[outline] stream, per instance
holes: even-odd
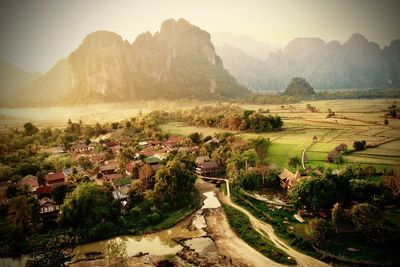
[[[153,233],[133,236],[129,235],[119,236],[106,240],[79,245],[73,251],[74,256],[73,261],[85,260],[89,254],[99,254],[105,249],[106,245],[112,243],[123,244],[124,249],[126,246],[126,253],[128,257],[143,254],[148,254],[160,256],[171,254],[175,254],[182,250],[185,246],[199,253],[206,251],[209,253],[216,253],[216,249],[213,240],[207,236],[205,229],[207,226],[203,212],[207,209],[214,209],[222,206],[216,197],[214,191],[202,193],[205,197],[202,207],[192,215],[182,221],[173,227],[168,229]],[[4,258],[0,259],[0,265],[6,267],[21,267],[25,266],[27,257],[23,256],[15,259],[9,258]]]

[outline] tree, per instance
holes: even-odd
[[[400,168],[396,168],[394,171],[393,175],[387,175],[383,177],[383,185],[390,190],[390,191],[395,199],[396,198],[400,197]]]
[[[172,206],[181,207],[186,204],[191,200],[190,196],[194,190],[195,177],[194,170],[186,163],[178,159],[173,159],[159,169],[156,174],[155,179],[154,196],[158,203],[168,203]]]
[[[258,158],[258,160],[260,163],[264,163],[265,162],[268,151],[268,150],[270,143],[269,139],[268,139],[261,137],[257,137],[259,138],[250,139],[249,142],[249,147],[255,150],[257,154]]]
[[[315,94],[313,87],[303,78],[297,77],[291,79],[291,81],[287,86],[284,93],[285,95],[298,96],[305,96]]]
[[[19,196],[14,197],[9,200],[9,204],[8,217],[13,224],[25,235],[27,231],[29,226],[29,222],[32,220],[31,211],[27,197],[23,195],[19,195]]]
[[[374,239],[379,238],[380,234],[379,230],[381,225],[381,214],[380,210],[376,207],[367,203],[363,203],[359,204],[353,205],[350,211],[351,221],[353,222],[355,231],[367,239]]]
[[[332,223],[335,227],[335,232],[338,233],[338,227],[339,227],[344,223],[345,219],[345,211],[344,211],[339,203],[335,203],[331,211],[331,217]]]
[[[30,122],[28,122],[23,125],[25,133],[25,135],[30,136],[31,136],[39,132],[38,128]]]
[[[200,144],[201,142],[202,137],[201,136],[198,132],[194,132],[196,133],[192,133],[188,136],[192,142],[192,143],[196,144]]]
[[[388,119],[384,119],[384,125],[388,125],[389,123]]]
[[[119,208],[115,203],[112,196],[111,191],[108,187],[99,185],[94,183],[83,183],[78,185],[69,197],[65,198],[63,206],[62,204],[60,210],[59,222],[64,225],[80,228],[89,228],[94,226],[101,222],[112,221],[116,220],[118,218]]]
[[[113,240],[108,241],[104,248],[102,252],[103,255],[106,260],[107,264],[108,267],[117,266],[126,267],[128,266],[128,262],[127,247],[126,242],[122,240],[118,241],[114,239],[111,239]]]
[[[153,186],[154,184],[153,174],[153,170],[149,164],[145,164],[140,168],[139,173],[139,179],[141,182],[145,190]]]
[[[366,145],[366,141],[364,140],[360,141],[355,141],[353,145],[353,148],[356,150],[354,151],[359,151],[364,150]]]
[[[52,194],[52,198],[56,203],[61,204],[62,204],[68,192],[70,192],[70,190],[68,186],[66,185],[60,185],[54,188],[53,187]]]
[[[290,167],[295,168],[297,168],[297,166],[301,165],[301,161],[300,157],[296,156],[291,156],[288,161],[289,168]]]
[[[329,233],[330,227],[329,222],[321,218],[317,218],[311,220],[308,227],[306,230],[307,237],[311,242],[312,243],[318,246],[319,245],[326,239]]]
[[[313,211],[317,211],[321,209],[330,209],[336,201],[336,188],[334,183],[332,180],[321,177],[312,177],[305,179],[303,179],[293,187],[289,193],[289,195],[295,208],[302,206],[306,206],[307,209]]]

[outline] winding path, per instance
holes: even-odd
[[[297,266],[308,267],[329,267],[330,265],[317,259],[313,258],[294,249],[289,246],[282,241],[275,233],[272,226],[260,220],[254,216],[248,211],[242,207],[232,202],[230,198],[230,194],[227,196],[220,194],[220,201],[242,212],[249,217],[251,223],[254,228],[258,233],[272,241],[276,246],[285,252],[291,257],[295,259],[297,263]],[[208,180],[225,180],[227,187],[227,192],[230,192],[229,180],[220,178],[212,177],[200,177]],[[316,142],[313,142],[309,147]]]
[[[303,149],[302,154],[302,156],[301,161],[303,170],[307,169],[305,167],[305,160],[304,162],[305,158],[304,160],[305,156],[305,153],[307,149],[317,142],[316,140],[312,140],[314,141],[309,145]]]
[[[222,202],[242,212],[248,216],[255,230],[270,240],[279,248],[285,252],[290,256],[296,260],[297,266],[308,267],[329,267],[330,265],[326,263],[311,257],[295,250],[281,241],[279,237],[275,234],[272,226],[260,220],[253,216],[250,212],[243,208],[237,205],[230,200],[230,198],[222,197]]]

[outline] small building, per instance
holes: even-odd
[[[161,159],[158,157],[152,156],[145,158],[145,163],[150,165],[153,170],[153,171],[157,171],[160,167]]]
[[[32,192],[34,192],[39,188],[38,179],[36,176],[30,175],[26,175],[28,176],[23,177],[20,182],[21,185],[26,185],[30,186]]]
[[[104,162],[105,158],[104,154],[98,153],[94,154],[93,154],[89,157],[89,161],[90,160],[92,164],[96,165],[97,164],[102,164],[100,163]]]
[[[126,171],[127,176],[128,175],[132,175],[136,169],[138,173],[138,171],[141,165],[143,164],[142,161],[138,160],[136,161],[127,163],[125,167]]]
[[[85,152],[89,150],[89,146],[85,145],[87,144],[81,143],[77,143],[79,144],[75,144],[71,147],[70,151],[74,153],[78,153]]]
[[[65,174],[62,172],[58,172],[54,173],[50,173],[46,174],[44,178],[45,184],[47,186],[55,187],[56,186],[61,185],[65,183]]]
[[[121,178],[115,179],[113,180],[113,184],[114,184],[116,188],[121,188],[125,186],[129,186],[131,183],[131,179],[128,177],[124,177],[126,178]]]
[[[110,174],[103,174],[103,179],[107,181],[112,181],[118,179],[123,178],[123,175],[119,173],[112,173]]]
[[[196,173],[202,176],[215,176],[219,175],[222,171],[222,170],[218,164],[214,161],[206,161],[199,164],[197,164],[196,171]]]
[[[209,156],[208,155],[206,156],[201,156],[197,157],[195,163],[197,164],[195,165],[203,164],[201,163],[207,162],[211,160]]]
[[[294,185],[300,181],[302,177],[301,176],[298,170],[296,173],[292,173],[292,172],[286,169],[285,168],[279,176],[280,180],[280,184],[283,189],[291,189]]]
[[[115,172],[117,168],[117,165],[112,163],[110,163],[105,165],[104,165],[100,167],[100,172],[104,175],[116,173]]]
[[[36,194],[39,196],[37,197],[51,196],[52,191],[52,187],[50,186],[41,186],[36,189]]]
[[[347,145],[343,143],[334,148],[332,151],[328,153],[326,160],[326,162],[333,162],[342,155],[343,152],[347,150]]]
[[[39,210],[40,214],[43,214],[56,213],[59,211],[60,207],[55,201],[50,198],[46,197],[43,197],[39,202]]]

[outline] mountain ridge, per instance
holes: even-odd
[[[222,61],[216,53],[209,33],[183,19],[176,20],[170,19],[162,23],[159,31],[153,34],[146,32],[138,35],[131,44],[116,33],[107,31],[98,31],[88,34],[79,46],[66,58],[61,60],[48,72],[18,93],[13,101],[19,104],[40,104],[49,103],[88,104],[102,102],[109,102],[162,99],[193,98],[200,99],[241,97],[250,94],[246,88],[238,83],[223,67]]]
[[[245,57],[242,52],[237,56],[243,63],[239,66],[234,63],[239,60],[232,58],[226,59],[227,53],[231,57],[235,55],[230,54],[221,47],[217,47],[217,52],[222,58],[228,71],[241,83],[254,90],[283,90],[292,77],[300,76],[306,78],[316,89],[363,88],[377,88],[400,87],[400,40],[395,40],[381,49],[378,44],[367,40],[362,34],[355,33],[346,41],[342,43],[335,40],[326,42],[320,38],[308,37],[295,38],[279,51],[271,52],[266,60],[253,59],[249,56]],[[256,64],[260,70],[256,73],[248,73]]]

